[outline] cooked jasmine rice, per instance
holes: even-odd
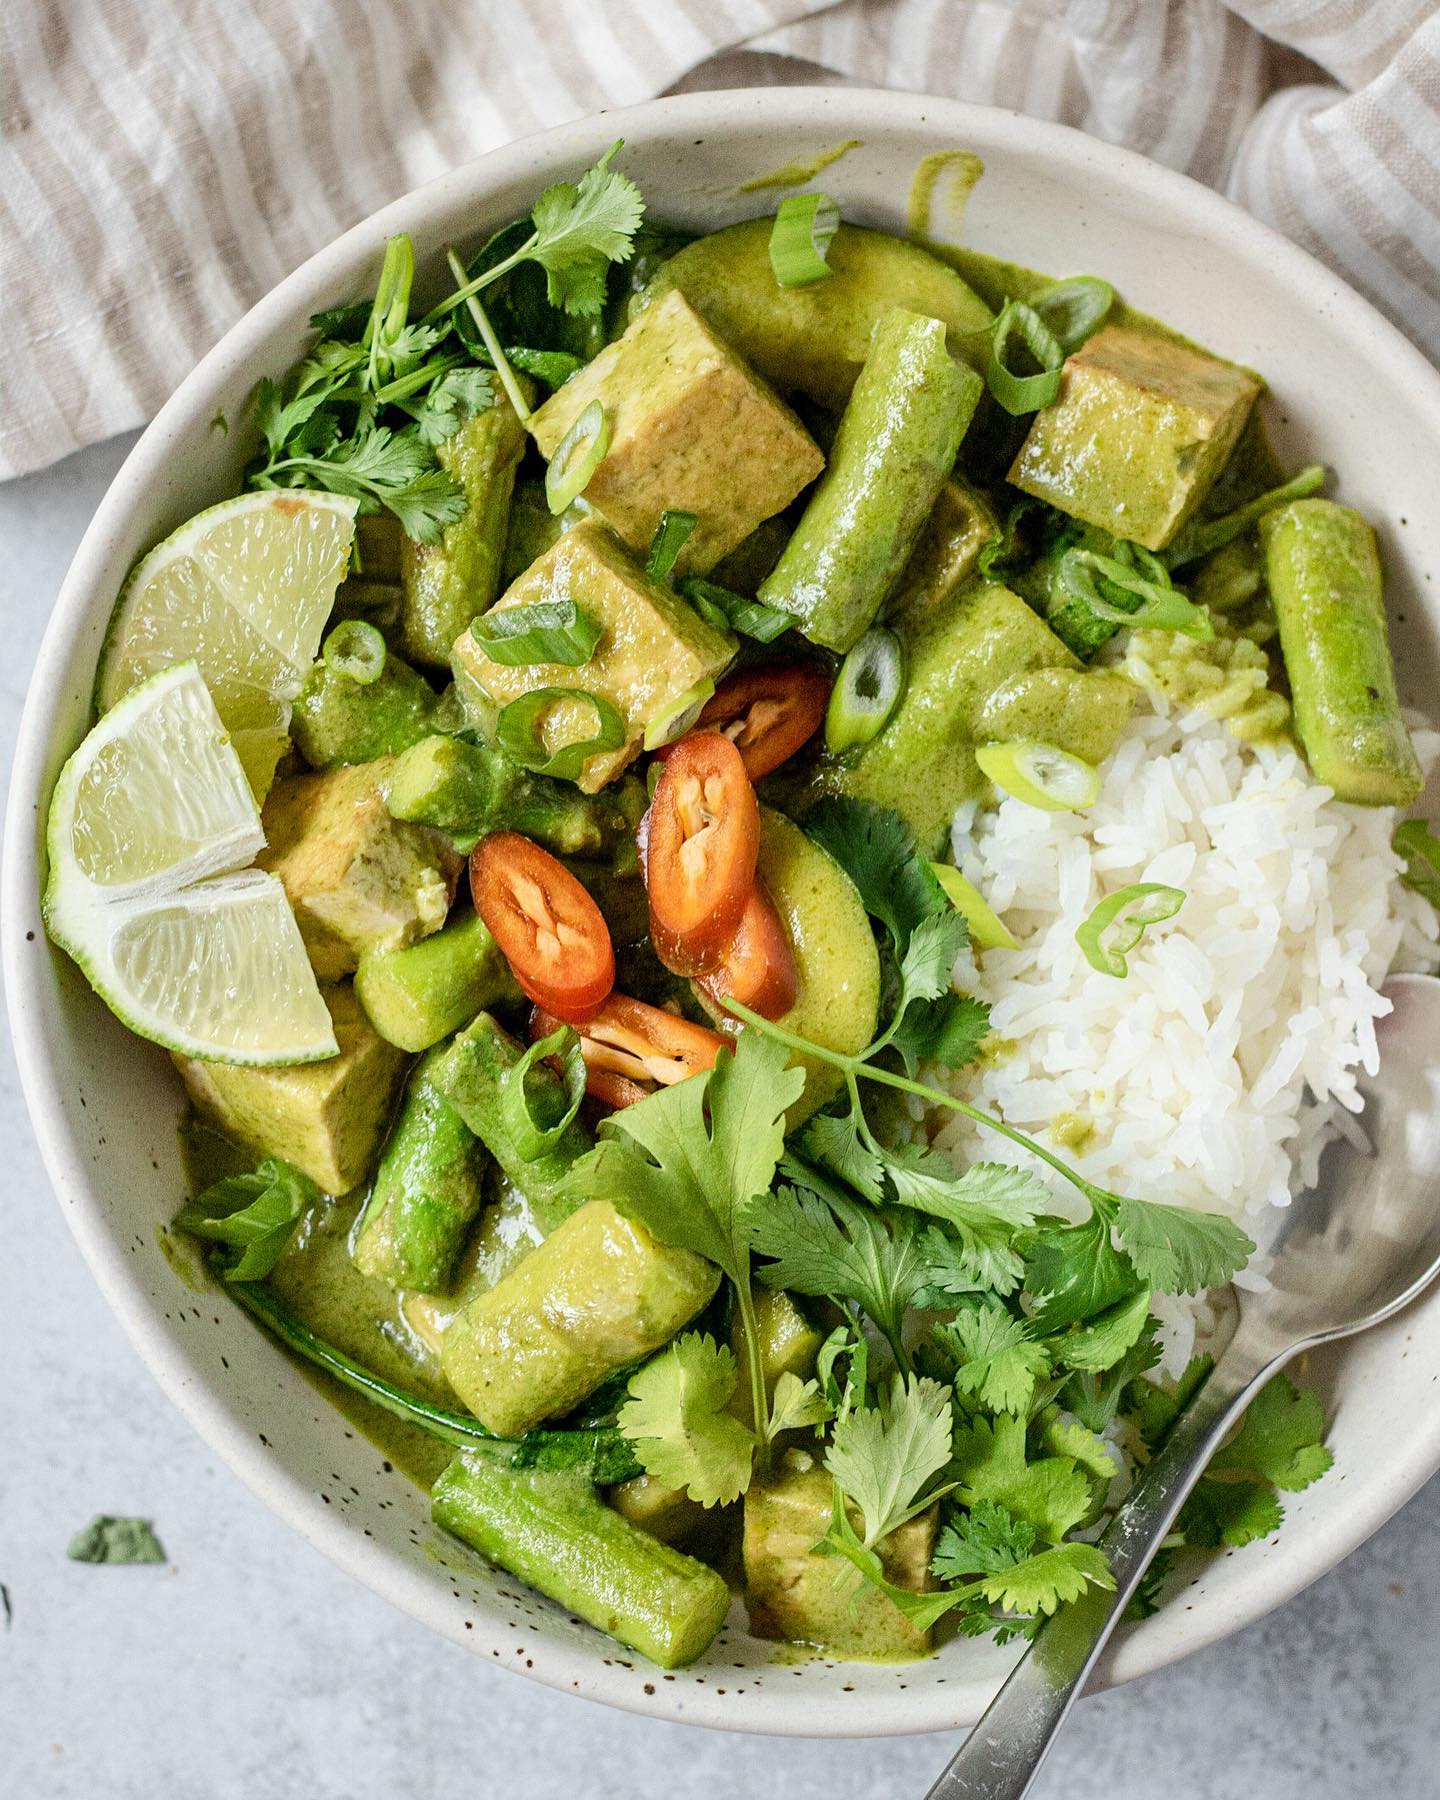
[[[1223,724],[1142,699],[1133,725],[1104,770],[1098,801],[1085,812],[1044,812],[1007,796],[993,812],[962,807],[954,824],[955,859],[1018,938],[1018,949],[986,951],[965,985],[992,1006],[990,1055],[960,1080],[960,1092],[1052,1146],[1086,1176],[1111,1189],[1230,1214],[1243,1223],[1311,1181],[1337,1116],[1361,1110],[1356,1075],[1377,1069],[1376,1021],[1389,1009],[1377,990],[1394,967],[1434,967],[1437,927],[1433,909],[1398,884],[1393,810],[1337,803],[1288,742],[1242,746]],[[1147,930],[1122,980],[1091,968],[1074,934],[1105,895],[1142,880],[1183,888],[1185,900],[1175,918]],[[969,1156],[981,1151],[973,1127],[955,1120],[936,1141]],[[982,1154],[1022,1163],[1035,1160],[987,1132]],[[1421,731],[1415,745],[1427,766],[1440,748],[1440,737]]]

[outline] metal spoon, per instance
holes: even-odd
[[[1263,1385],[1300,1352],[1367,1329],[1407,1306],[1440,1274],[1440,979],[1402,974],[1384,984],[1394,1009],[1378,1026],[1382,1061],[1378,1078],[1364,1083],[1363,1129],[1374,1151],[1368,1154],[1340,1139],[1325,1150],[1318,1185],[1275,1215],[1275,1234],[1260,1247],[1272,1257],[1267,1292],[1238,1291],[1239,1323],[1215,1368],[1100,1540],[1115,1579],[1115,1592],[1091,1591],[1047,1622],[925,1800],[1023,1800],[1095,1662],[1189,1493],[1232,1424]]]

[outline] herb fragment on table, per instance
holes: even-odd
[[[73,1536],[67,1548],[67,1556],[73,1561],[95,1564],[135,1565],[163,1563],[168,1559],[148,1520],[98,1514],[87,1526]]]

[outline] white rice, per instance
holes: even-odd
[[[1438,928],[1434,909],[1395,880],[1400,864],[1390,848],[1396,813],[1338,803],[1289,745],[1241,745],[1219,722],[1161,711],[1164,703],[1141,696],[1132,726],[1104,769],[1098,801],[1084,813],[1046,813],[1007,796],[993,812],[962,807],[954,826],[955,859],[1020,941],[1017,950],[986,950],[960,984],[990,1003],[996,1054],[957,1079],[957,1091],[1048,1144],[1091,1180],[1118,1191],[1251,1219],[1310,1183],[1337,1117],[1361,1110],[1356,1074],[1379,1066],[1374,1024],[1390,1009],[1377,990],[1392,967],[1434,967]],[[1139,880],[1185,889],[1179,914],[1145,933],[1123,981],[1090,968],[1074,934],[1104,896]],[[935,1141],[963,1156],[1034,1162],[997,1136],[952,1119]],[[1184,1306],[1177,1308],[1166,1364],[1189,1353]],[[1416,747],[1427,766],[1440,750],[1440,736],[1419,731]],[[1073,1199],[1052,1182],[1058,1209]]]

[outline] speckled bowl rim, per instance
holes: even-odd
[[[760,1722],[740,1695],[723,1706],[711,1691],[646,1686],[605,1658],[602,1638],[584,1647],[547,1646],[543,1667],[528,1671],[502,1638],[463,1626],[396,1556],[353,1530],[296,1477],[263,1454],[166,1334],[121,1247],[99,1217],[94,1184],[61,1106],[63,1046],[47,1039],[41,958],[22,954],[27,940],[40,933],[38,796],[57,753],[54,698],[81,623],[110,606],[115,584],[104,579],[129,516],[161,471],[172,446],[203,423],[269,331],[308,310],[356,249],[489,193],[559,146],[592,155],[602,123],[592,118],[522,139],[458,168],[380,210],[302,265],[240,320],[182,383],[135,445],[91,520],[61,590],[32,675],[13,764],[4,842],[3,965],[20,1079],[42,1156],[65,1217],[111,1308],[167,1396],[255,1495],[337,1565],[443,1636],[558,1689],[652,1716],[715,1727],[812,1735],[875,1735],[955,1728],[973,1721],[993,1690],[993,1679],[917,1687],[877,1711],[797,1695],[793,1718],[767,1704]],[[874,90],[811,88],[739,90],[662,99],[603,116],[603,134],[647,142],[732,133],[742,120],[754,128],[805,128],[837,136],[924,126],[929,139],[972,145],[988,157],[1041,153],[1204,235],[1225,239],[1232,253],[1280,271],[1293,289],[1338,320],[1368,361],[1409,387],[1417,407],[1440,422],[1440,376],[1392,325],[1318,262],[1213,192],[1136,154],[1059,126],[958,102]],[[1095,1688],[1123,1683],[1215,1642],[1289,1599],[1367,1539],[1440,1467],[1440,1413],[1414,1420],[1381,1475],[1352,1488],[1338,1522],[1298,1533],[1283,1555],[1261,1565],[1241,1604],[1169,1609],[1119,1638],[1098,1671]]]

